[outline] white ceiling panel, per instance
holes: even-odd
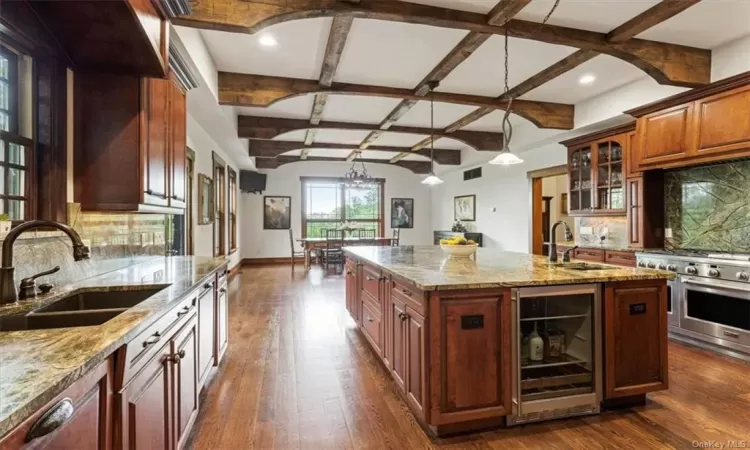
[[[496,110],[489,114],[462,128],[461,130],[472,131],[502,132],[502,122],[505,112],[501,110]],[[515,114],[510,114],[510,121],[514,129],[529,126],[536,127],[533,123]]]
[[[558,77],[522,96],[521,99],[556,102],[560,103],[575,104],[596,96],[610,90],[644,77],[644,73],[633,65],[619,59],[606,55],[599,55],[568,72]],[[596,77],[593,83],[586,85],[581,85],[578,80],[581,76],[590,74]]]
[[[442,138],[435,141],[434,145],[435,149],[452,149],[459,150],[470,147],[460,141],[450,138]]]
[[[610,31],[658,3],[660,0],[562,0],[547,23],[549,24],[600,32],[605,33]],[[515,18],[528,21],[541,22],[551,9],[556,0],[534,0],[521,11]]]
[[[306,130],[297,130],[283,133],[273,138],[273,140],[286,141],[291,141],[304,142],[306,135]]]
[[[486,14],[494,7],[498,0],[410,0],[407,2],[412,3],[445,8],[465,11]]]
[[[364,19],[355,19],[353,23],[334,81],[341,82],[407,88],[412,88],[427,75],[442,58],[464,37],[467,31],[441,28],[422,25]]]
[[[294,150],[283,153],[282,155],[287,156],[300,156],[302,151],[301,149],[299,150]]]
[[[314,99],[314,95],[304,95],[278,101],[267,107],[236,107],[236,111],[238,115],[244,115],[270,117],[301,119],[309,119]]]
[[[210,52],[218,70],[222,71],[314,79],[319,77],[332,18],[317,18],[285,22],[269,27],[254,35],[207,30],[201,30],[204,41]],[[265,35],[271,35],[279,43],[274,47],[262,47],[258,41]]]
[[[502,94],[505,74],[504,63],[504,36],[493,36],[474,52],[471,56],[448,75],[441,83],[436,91],[480,95],[494,97]],[[549,44],[523,39],[509,38],[509,83],[511,87],[523,81],[576,51],[576,48]]]
[[[345,158],[349,155],[350,151],[345,149],[331,149],[316,147],[309,149],[308,156],[319,157]]]
[[[637,36],[639,38],[703,48],[715,48],[740,37],[750,34],[750,1],[744,0],[703,0],[670,19],[653,27]]]
[[[399,154],[399,152],[381,151],[375,151],[365,150],[361,152],[362,158],[367,159],[381,159],[388,160],[394,157]]]
[[[323,121],[334,121],[379,124],[401,100],[392,98],[343,95],[329,95],[322,117]]]
[[[320,129],[316,131],[315,140],[316,145],[320,143],[332,143],[351,144],[355,147],[359,145],[361,142],[369,133],[368,131],[354,130],[342,130]]]
[[[463,105],[435,102],[434,112],[435,114],[435,128],[444,128],[460,118],[476,109],[476,107]],[[401,126],[430,127],[430,101],[419,101],[403,116],[398,120],[397,125]]]
[[[383,146],[392,146],[405,147],[407,148],[412,146],[428,136],[426,135],[395,133],[384,133],[375,141],[370,145]]]

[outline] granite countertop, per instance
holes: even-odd
[[[345,252],[359,259],[368,261],[395,275],[410,281],[422,290],[472,289],[590,283],[631,280],[666,279],[674,279],[675,275],[671,272],[648,269],[641,269],[601,264],[612,270],[581,271],[568,269],[549,263],[546,257],[521,253],[500,251],[495,249],[479,248],[473,259],[463,258],[451,258],[437,246],[402,246],[400,247],[344,247]]]
[[[170,257],[153,260],[91,278],[57,289],[55,293],[0,308],[0,316],[24,313],[53,302],[73,291],[100,289],[116,290],[141,289],[148,285],[162,285],[166,288],[100,326],[56,329],[0,332],[0,436],[4,435],[89,371],[167,312],[178,300],[195,287],[200,285],[227,260],[202,257]]]

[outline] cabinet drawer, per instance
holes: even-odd
[[[597,262],[604,262],[605,258],[604,251],[600,249],[580,248],[575,250],[575,259],[580,259],[588,261]]]
[[[420,314],[424,314],[424,310],[423,299],[424,293],[420,290],[408,283],[395,279],[391,281],[391,295],[396,297]]]
[[[380,291],[381,275],[380,271],[373,268],[369,266],[364,266],[362,270],[362,290],[368,293],[377,300],[380,296]]]
[[[381,314],[379,309],[373,308],[369,301],[362,300],[362,327],[365,333],[365,334],[379,353],[381,352]]]
[[[611,251],[607,250],[605,253],[605,262],[611,264],[635,267],[636,265],[636,261],[635,254],[631,252],[617,251]]]

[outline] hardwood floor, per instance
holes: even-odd
[[[750,449],[750,364],[673,342],[669,342],[670,390],[651,395],[645,406],[578,419],[561,420],[444,439],[430,439],[414,420],[383,367],[377,362],[344,309],[344,277],[324,277],[316,267],[307,277],[301,269],[292,276],[289,266],[246,268],[230,282],[230,342],[225,359],[201,398],[201,409],[188,446],[197,449],[413,449],[422,448],[463,449],[542,448],[546,449],[647,448],[697,448],[695,442],[715,441],[716,445],[742,441]]]

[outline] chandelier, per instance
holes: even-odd
[[[361,155],[361,151],[356,151],[355,157],[352,162],[352,165],[348,172],[344,176],[344,180],[346,184],[356,187],[372,182],[372,178],[368,173]],[[358,157],[361,168],[359,171],[357,168]]]

